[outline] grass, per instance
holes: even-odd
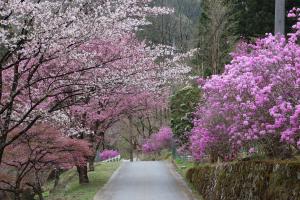
[[[79,185],[77,173],[75,169],[70,170],[66,172],[61,175],[60,183],[58,189],[50,193],[49,194],[50,187],[51,189],[54,183],[49,183],[47,186],[48,190],[44,194],[46,200],[92,200],[95,195],[99,189],[101,189],[109,179],[115,170],[119,167],[120,163],[102,163],[94,167],[96,168],[94,172],[89,172],[89,177],[90,183],[85,185]]]
[[[194,163],[192,162],[185,161],[180,159],[177,159],[174,161],[176,165],[176,169],[178,173],[182,175],[184,178],[186,174],[186,173],[190,168],[194,167]]]

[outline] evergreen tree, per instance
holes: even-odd
[[[217,74],[222,72],[225,64],[229,59],[229,53],[237,39],[234,32],[235,25],[233,7],[230,2],[223,0],[203,0],[201,4],[201,13],[199,27],[199,44],[198,42],[199,50],[197,61],[198,66],[195,71],[197,75],[201,75],[205,77],[213,74]]]
[[[241,36],[246,39],[250,39],[264,36],[266,32],[267,33],[274,33],[275,4],[275,0],[227,0],[234,5],[234,11],[236,14],[235,20],[237,23],[236,30],[236,34]],[[286,16],[288,11],[295,7],[300,7],[300,0],[286,0]],[[286,32],[290,32],[291,25],[295,23],[293,20],[286,18]]]
[[[200,92],[199,88],[196,86],[187,86],[175,92],[173,96],[171,98],[171,127],[175,136],[181,144],[186,144],[188,141],[188,134],[192,128],[193,126],[193,113],[196,109],[197,104],[198,105],[201,93]]]

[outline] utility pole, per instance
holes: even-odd
[[[285,0],[276,0],[275,3],[275,34],[280,33],[284,35],[285,33]]]

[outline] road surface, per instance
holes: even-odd
[[[112,177],[106,186],[95,195],[94,200],[192,200],[190,191],[187,187],[184,182],[174,170],[170,164],[166,162],[158,162],[152,161],[150,162],[124,162],[121,167]]]

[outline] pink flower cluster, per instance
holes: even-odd
[[[171,143],[173,134],[172,131],[172,129],[168,127],[163,127],[158,132],[154,134],[147,140],[145,142],[142,147],[144,153],[149,153],[158,152],[165,148],[169,147]]]
[[[253,44],[241,43],[232,55],[233,58],[230,64],[226,66],[223,74],[213,76],[204,82],[200,80],[204,93],[205,103],[200,104],[195,114],[194,128],[191,132],[190,143],[191,141],[191,150],[196,160],[199,159],[204,155],[213,153],[224,159],[232,159],[242,147],[250,148],[252,143],[260,142],[272,148],[276,148],[274,141],[278,144],[283,145],[290,145],[300,149],[300,55],[300,47],[297,42],[300,28],[300,19],[295,27],[296,32],[292,34],[286,39],[284,36],[267,34],[265,38],[259,39]],[[300,9],[293,9],[289,15],[299,17]]]
[[[105,160],[116,157],[116,156],[120,155],[118,151],[112,150],[105,150],[101,152],[100,155],[99,154],[101,160]]]

